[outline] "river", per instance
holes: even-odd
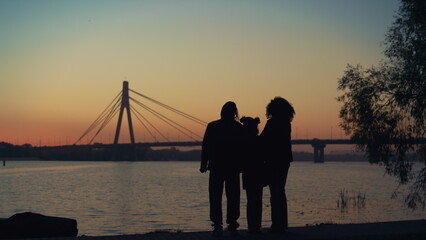
[[[79,235],[105,235],[142,233],[159,230],[178,230],[187,231],[210,230],[208,195],[208,174],[198,173],[199,162],[111,162],[51,161],[7,161],[5,167],[0,166],[0,218],[6,218],[16,213],[28,211],[54,216],[74,218],[78,221]],[[323,164],[316,164],[309,162],[294,162],[290,168],[287,185],[287,193],[289,209],[289,226],[300,226],[323,223],[356,223],[420,219],[426,218],[426,211],[420,210],[411,211],[404,206],[403,196],[406,191],[405,187],[399,187],[395,179],[384,174],[384,168],[364,162],[327,162]],[[264,188],[263,228],[270,225],[269,189]],[[243,229],[247,228],[245,213],[246,200],[244,191],[241,193],[241,217],[239,221]],[[344,209],[339,201],[342,190],[349,201]],[[397,188],[398,198],[390,198]]]

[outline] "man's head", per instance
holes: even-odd
[[[227,101],[223,106],[221,112],[221,119],[226,120],[238,120],[239,118],[237,107],[235,103],[231,101]]]

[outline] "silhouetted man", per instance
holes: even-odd
[[[223,189],[224,185],[227,199],[227,219],[228,229],[233,235],[239,226],[237,221],[240,215],[240,171],[241,145],[244,139],[242,126],[238,121],[238,111],[235,102],[226,102],[222,108],[221,113],[221,119],[212,122],[208,124],[204,137],[202,147],[202,155],[200,171],[203,173],[210,170],[209,183],[210,218],[214,227],[213,232],[214,236],[219,236],[223,233],[222,200]]]

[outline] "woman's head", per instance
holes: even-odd
[[[287,100],[281,97],[276,97],[270,101],[266,108],[266,117],[269,119],[273,117],[276,118],[285,119],[290,121],[291,122],[295,114],[294,108],[292,106]]]
[[[239,118],[237,107],[235,103],[231,101],[227,101],[223,106],[221,112],[221,119],[230,120],[238,120]]]

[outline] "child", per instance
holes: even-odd
[[[244,153],[244,162],[242,167],[243,171],[243,187],[246,191],[247,197],[247,210],[248,232],[253,234],[257,234],[261,233],[262,205],[262,198],[264,183],[264,178],[263,174],[264,164],[262,159],[259,155],[259,147],[258,132],[259,134],[258,125],[260,122],[259,118],[244,117],[239,120],[243,124],[243,128],[245,132]]]

